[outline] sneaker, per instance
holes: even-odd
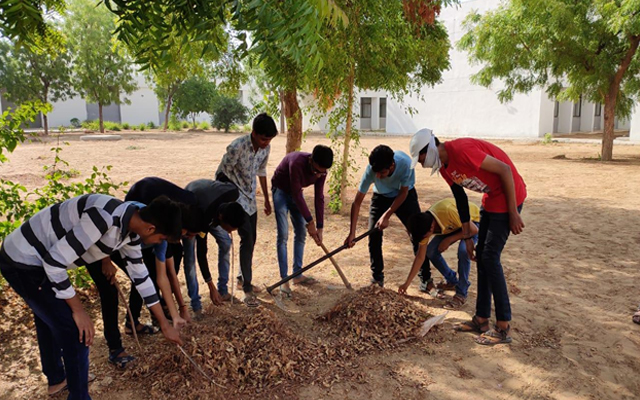
[[[418,289],[422,292],[427,293],[431,293],[434,289],[435,291],[436,287],[432,280],[430,280],[426,282],[422,281]]]
[[[383,288],[384,286],[384,280],[377,280],[372,278],[371,281],[371,285],[375,285],[376,284]]]

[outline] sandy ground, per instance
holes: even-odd
[[[640,399],[640,326],[631,323],[631,315],[640,301],[638,251],[640,240],[640,146],[617,146],[613,152],[618,161],[604,164],[594,161],[600,146],[587,144],[521,144],[503,141],[498,143],[512,158],[528,186],[529,196],[522,211],[526,227],[523,234],[510,238],[502,256],[513,307],[513,345],[490,348],[475,345],[471,335],[450,333],[444,341],[428,346],[408,345],[398,350],[367,355],[359,361],[365,380],[339,382],[327,387],[303,384],[291,398],[372,399],[404,398],[409,399]],[[66,136],[72,144],[63,150],[63,157],[84,174],[94,165],[113,164],[112,178],[132,182],[147,176],[160,176],[182,185],[196,178],[212,177],[228,143],[239,134],[185,133],[124,135],[120,142],[80,142],[75,134]],[[44,398],[46,383],[40,371],[34,333],[28,325],[12,323],[13,310],[4,307],[0,321],[6,334],[0,336],[3,355],[0,359],[0,399]],[[312,275],[321,281],[314,289],[296,288],[295,303],[303,312],[282,315],[304,333],[312,334],[314,316],[330,308],[344,291],[327,289],[328,285],[338,286],[342,282],[328,262],[315,268]],[[8,164],[0,165],[0,177],[22,182],[29,187],[42,183],[42,166],[51,162],[50,142],[19,145]],[[400,222],[394,218],[385,235],[386,284],[394,291],[404,280],[412,260],[411,246]],[[274,284],[278,279],[275,245],[275,218],[259,213],[258,236],[254,262],[254,284]],[[145,392],[110,390],[115,373],[105,362],[106,347],[100,331],[90,357],[98,379],[90,388],[94,399],[149,398]],[[335,257],[356,288],[368,284],[370,275],[366,242]],[[444,181],[421,169],[417,171],[417,190],[423,208],[451,194]],[[327,215],[324,243],[330,248],[340,246],[348,232],[348,215]],[[449,312],[444,328],[474,315],[476,270],[472,266],[470,299],[461,311]],[[364,137],[361,145],[368,150],[382,143],[407,152],[409,137]],[[441,314],[443,302],[418,291],[416,281],[408,293],[433,314]],[[270,175],[284,154],[285,137],[279,136],[273,141],[269,167]],[[303,150],[310,151],[316,143],[330,143],[325,137],[311,135],[304,141]],[[304,259],[309,263],[324,253],[310,242]],[[366,230],[368,195],[359,223],[359,233]],[[455,265],[455,250],[445,253],[450,265]],[[125,344],[133,350],[133,342],[125,336]],[[470,198],[479,202],[479,196],[470,193]],[[212,263],[216,256],[215,249],[209,256]],[[364,157],[358,158],[361,166],[366,165]],[[355,194],[355,181],[348,197]],[[266,293],[259,296],[268,303]],[[98,314],[95,323],[101,328]]]

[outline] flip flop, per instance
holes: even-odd
[[[257,298],[254,293],[250,292],[246,293],[243,302],[246,306],[251,308],[255,308],[259,306],[259,302]]]
[[[461,332],[473,332],[482,334],[489,331],[489,322],[488,320],[482,323],[479,322],[476,316],[473,316],[472,320],[463,322],[454,326],[454,330]]]

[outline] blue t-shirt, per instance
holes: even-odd
[[[391,176],[381,179],[377,178],[370,165],[367,166],[360,183],[359,192],[366,193],[371,185],[374,184],[374,193],[376,193],[391,198],[397,197],[401,187],[408,187],[410,191],[415,186],[415,173],[411,166],[411,158],[405,153],[401,151],[394,151],[395,169]]]

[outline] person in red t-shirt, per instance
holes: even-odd
[[[523,231],[524,223],[520,215],[523,203],[527,195],[525,183],[507,154],[495,145],[479,139],[463,138],[441,143],[430,130],[424,129],[417,132],[411,139],[411,151],[414,165],[419,163],[426,168],[432,168],[432,174],[439,171],[452,190],[463,225],[463,235],[471,259],[477,261],[478,279],[478,289],[475,314],[472,320],[457,325],[455,329],[465,332],[476,332],[481,334],[475,341],[480,344],[489,345],[511,342],[510,329],[511,311],[507,287],[500,258],[510,232],[517,235]],[[467,197],[464,188],[483,193],[481,216],[477,246],[474,253]],[[495,302],[496,322],[494,329],[489,329],[492,296]]]

